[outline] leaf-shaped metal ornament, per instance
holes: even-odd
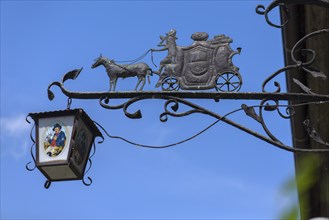
[[[280,83],[279,84],[276,80],[274,83],[274,84],[277,88],[276,92],[278,93],[281,92],[281,88]]]
[[[322,140],[322,139],[318,134],[316,130],[310,126],[310,122],[309,119],[306,119],[303,123],[307,132],[308,132],[308,134],[315,142],[316,140],[316,142],[329,147],[329,143],[326,142]]]
[[[176,101],[175,103],[172,107],[171,105],[171,109],[175,112],[177,112],[177,111],[179,107],[178,103]]]
[[[317,95],[315,93],[311,92],[311,89],[306,86],[297,79],[293,78],[294,83],[296,83],[302,90],[308,94],[312,94]]]
[[[47,91],[48,95],[48,99],[51,100],[53,100],[55,96],[54,93],[49,89],[54,85],[55,85],[61,88],[62,86],[63,85],[59,82],[55,82],[51,83],[48,87]]]
[[[81,69],[76,69],[69,72],[65,74],[62,81],[63,83],[67,80],[70,79],[74,80],[78,77],[80,73],[83,69],[84,68],[79,68]]]
[[[140,110],[137,110],[137,111],[133,113],[128,113],[130,112],[124,111],[124,112],[127,117],[131,119],[138,119],[142,118],[142,114]]]
[[[254,119],[260,123],[261,123],[261,118],[257,114],[254,109],[254,107],[250,107],[244,104],[241,105],[241,106],[244,111],[246,114],[248,116]]]
[[[50,89],[47,90],[48,95],[48,99],[51,100],[55,99],[54,98],[54,94],[51,90],[50,92]]]
[[[269,111],[275,111],[277,109],[277,105],[271,105],[268,103],[267,103],[264,108],[264,110]]]
[[[306,67],[308,68],[303,67],[303,70],[311,74],[313,77],[318,78],[322,78],[324,80],[328,77],[322,72],[313,68],[309,67]]]

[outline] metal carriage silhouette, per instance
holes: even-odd
[[[241,48],[237,48],[234,52],[229,45],[234,40],[224,35],[219,35],[214,37],[214,39],[208,40],[208,34],[204,32],[196,32],[191,37],[194,41],[192,45],[184,47],[176,46],[175,40],[178,39],[175,37],[176,31],[172,30],[164,36],[160,36],[161,41],[158,46],[164,46],[166,49],[153,49],[153,51],[157,51],[168,50],[168,55],[165,59],[161,61],[161,67],[158,72],[160,77],[156,86],[161,88],[165,91],[176,91],[180,89],[185,90],[206,90],[215,88],[217,91],[226,92],[236,92],[240,90],[242,83],[242,78],[239,72],[239,68],[234,65],[232,61],[233,56],[241,53]]]

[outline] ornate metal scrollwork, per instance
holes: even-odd
[[[327,0],[300,0],[296,1],[280,0],[274,0],[266,7],[263,5],[258,5],[256,8],[256,13],[260,15],[264,15],[266,21],[269,25],[273,27],[280,28],[284,27],[289,21],[290,13],[288,9],[285,4],[311,4],[329,8],[329,1]],[[283,14],[284,13],[285,13],[287,17],[287,20],[283,21],[281,25],[275,24],[269,19],[268,15],[275,7],[282,7]]]
[[[85,186],[90,186],[92,183],[93,182],[91,178],[89,177],[86,178],[90,181],[88,182],[86,182],[85,177],[87,173],[88,173],[92,166],[92,162],[91,158],[93,157],[96,152],[96,146],[94,141],[93,146],[93,153],[89,156],[88,160],[89,166],[85,172],[84,173],[84,177],[83,175],[82,181]]]
[[[111,110],[122,109],[126,117],[133,119],[143,118],[141,110],[130,112],[129,107],[135,103],[147,99],[157,99],[164,100],[164,110],[160,115],[160,121],[166,122],[169,116],[174,117],[184,117],[196,113],[210,116],[216,119],[214,123],[191,137],[179,142],[162,146],[153,146],[135,143],[124,138],[111,135],[99,124],[95,122],[110,138],[117,138],[137,146],[152,148],[162,148],[174,146],[192,139],[204,132],[219,122],[224,122],[277,147],[292,152],[329,152],[329,148],[319,149],[309,149],[295,148],[286,145],[270,131],[263,116],[265,112],[276,111],[284,120],[293,117],[295,112],[294,107],[304,105],[329,103],[329,94],[316,94],[309,88],[296,79],[293,81],[306,93],[282,93],[280,83],[274,80],[275,91],[268,92],[266,86],[279,75],[291,69],[300,69],[313,77],[325,80],[326,75],[312,66],[316,58],[315,51],[308,49],[302,49],[301,53],[311,55],[310,59],[304,62],[295,58],[295,53],[306,40],[317,35],[329,33],[329,29],[323,29],[309,34],[299,40],[291,50],[291,57],[294,64],[282,68],[274,72],[262,83],[262,93],[250,92],[238,92],[241,87],[242,79],[237,69],[232,62],[232,56],[241,52],[241,47],[234,51],[228,46],[233,40],[224,35],[215,36],[213,40],[207,40],[209,36],[204,32],[198,32],[192,35],[193,45],[183,48],[176,45],[176,31],[172,30],[162,37],[159,45],[162,49],[151,49],[147,51],[157,51],[168,50],[168,55],[160,64],[160,69],[152,72],[160,76],[157,86],[161,86],[164,91],[114,92],[111,81],[111,92],[74,92],[67,90],[64,86],[64,82],[69,79],[76,80],[83,68],[66,73],[61,82],[52,82],[48,88],[48,98],[53,101],[54,95],[51,91],[51,86],[58,86],[69,99],[98,99],[101,107]],[[229,99],[260,100],[260,104],[256,106],[248,106],[242,103],[241,108],[232,111],[222,116],[185,99],[211,99],[217,102],[221,99]],[[251,130],[229,119],[228,115],[241,111],[259,123],[266,135]],[[282,27],[287,21],[280,25],[276,25],[269,21],[267,14],[275,7],[279,5],[288,13],[282,1],[273,1],[267,9],[263,6],[257,6],[256,13],[265,15],[266,20],[271,26]],[[310,127],[308,122],[303,122],[311,138],[328,148],[328,143],[320,138],[315,130]],[[186,90],[216,89],[218,92],[176,91],[181,87]],[[299,104],[289,105],[279,104],[282,100],[286,101],[299,100]],[[127,99],[122,104],[111,105],[111,99]],[[180,105],[186,106],[190,109],[179,113]],[[316,1],[320,4],[328,5],[323,1]],[[210,62],[209,56],[215,61]],[[284,107],[286,112],[281,112]],[[90,183],[93,181],[88,177]]]
[[[30,148],[30,154],[33,160],[33,162],[34,163],[32,168],[29,167],[29,166],[32,162],[32,161],[28,162],[26,165],[26,169],[29,171],[33,171],[36,167],[36,161],[33,151],[33,147],[34,147],[36,142],[35,141],[32,134],[33,130],[34,130],[35,124],[34,124],[30,131],[30,138],[33,143]],[[26,122],[30,123],[29,124],[31,123],[28,119],[29,116],[26,117]]]
[[[312,55],[311,59],[308,61],[304,62],[299,60],[295,57],[296,49],[304,42],[308,39],[317,35],[323,34],[327,34],[329,33],[329,29],[324,29],[322,30],[316,31],[309,34],[305,36],[295,44],[291,51],[291,57],[293,61],[296,64],[288,66],[287,66],[280,69],[272,74],[263,82],[262,86],[262,90],[263,92],[267,92],[265,88],[268,83],[274,78],[280,74],[288,70],[295,69],[301,69],[315,78],[319,78],[324,80],[327,78],[325,74],[311,66],[314,62],[316,57],[316,55],[315,51],[309,49],[305,49],[301,50],[302,54],[306,55],[308,53]],[[294,79],[294,82],[305,92],[309,94],[316,94],[310,91],[312,90],[306,86],[296,79]],[[275,80],[274,84],[277,88],[277,90],[273,92],[275,93],[279,93],[281,91],[281,87],[279,83]]]
[[[318,35],[329,34],[329,29],[323,29],[312,32],[306,35],[297,42],[293,47],[290,53],[291,55],[291,59],[294,64],[284,67],[274,73],[269,77],[265,80],[262,86],[262,91],[266,92],[265,88],[268,83],[274,78],[281,73],[288,71],[287,73],[289,74],[289,70],[294,69],[298,69],[301,74],[308,74],[314,78],[318,78],[323,80],[327,79],[327,75],[315,68],[311,66],[316,59],[316,51],[309,49],[300,49],[300,54],[304,59],[307,55],[311,56],[306,61],[298,60],[295,55],[303,45],[305,45],[306,40]],[[269,25],[274,27],[281,28],[285,26],[289,22],[290,14],[286,5],[291,4],[309,4],[318,5],[324,7],[329,8],[329,0],[304,0],[292,2],[284,0],[275,0],[265,9],[264,5],[260,5],[256,7],[256,13],[260,14],[265,16],[266,21]],[[273,24],[268,18],[268,14],[271,10],[278,6],[282,7],[282,12],[286,14],[287,20],[280,25]],[[325,147],[328,147],[328,143],[322,140],[322,139],[315,130],[311,128],[309,120],[305,120],[303,123],[308,134],[311,139]],[[311,94],[316,96],[320,96],[320,94],[315,93],[307,86],[294,77],[293,81],[305,94]],[[284,118],[289,118],[293,116],[294,112],[294,106],[289,106],[287,109],[287,117],[279,112],[280,116]],[[279,83],[275,81],[274,85],[277,89],[273,93],[280,93],[281,88]],[[329,102],[320,102],[318,103],[312,103],[315,104],[323,104]],[[304,103],[307,104],[313,104],[311,103]]]
[[[37,166],[36,163],[36,158],[33,152],[33,148],[36,144],[36,143],[34,139],[32,133],[35,127],[35,124],[34,124],[31,129],[30,134],[30,138],[33,143],[30,148],[30,154],[33,160],[33,164],[34,163],[32,168],[29,167],[30,164],[32,164],[32,161],[28,162],[26,165],[26,169],[29,171],[34,171]],[[44,184],[44,188],[48,189],[51,185],[51,181],[47,180],[46,180]],[[28,120],[29,114],[26,118],[26,120],[29,124],[32,123]]]
[[[154,94],[151,96],[145,95],[130,99],[124,103],[120,105],[108,107],[110,109],[122,109],[127,117],[132,118],[141,118],[142,116],[141,109],[131,114],[127,110],[128,106],[139,101],[147,99],[161,99],[166,100],[164,104],[164,112],[160,114],[160,121],[165,122],[168,120],[168,116],[177,117],[182,117],[197,113],[211,116],[217,119],[216,121],[206,128],[191,137],[177,143],[161,146],[151,146],[142,144],[138,144],[121,137],[113,136],[106,132],[107,136],[111,138],[118,138],[131,144],[142,147],[155,148],[163,148],[176,145],[192,139],[204,132],[216,124],[221,121],[237,128],[262,140],[280,148],[292,152],[329,152],[329,149],[307,149],[295,148],[288,146],[281,142],[278,138],[274,136],[268,128],[263,117],[263,111],[277,111],[282,118],[288,119],[294,115],[293,107],[298,106],[312,104],[310,103],[304,103],[293,105],[280,105],[278,100],[263,99],[259,105],[255,106],[249,106],[242,104],[241,108],[232,111],[222,116],[200,106],[188,101],[187,100],[171,96],[157,96]],[[261,124],[268,137],[256,132],[228,119],[227,116],[240,111],[244,111],[249,116]],[[178,112],[180,104],[185,105],[191,109],[183,112]],[[280,110],[283,106],[286,110],[286,114],[283,114]],[[255,108],[259,108],[259,114],[256,113]],[[274,104],[269,104],[270,100],[274,102]],[[325,102],[329,103],[329,99]],[[318,104],[320,102],[314,102]]]

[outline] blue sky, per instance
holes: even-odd
[[[255,7],[259,4],[269,5],[270,1],[65,1],[1,1],[1,219],[276,219],[297,200],[295,193],[291,195],[284,194],[282,188],[294,175],[293,155],[268,144],[223,123],[219,123],[206,132],[189,142],[168,149],[144,149],[135,147],[119,140],[106,138],[105,142],[97,146],[97,151],[93,159],[93,167],[89,173],[94,183],[88,188],[79,181],[53,183],[49,190],[42,188],[45,179],[39,171],[29,172],[25,169],[26,162],[31,161],[29,132],[32,126],[25,122],[25,117],[28,113],[66,109],[66,97],[57,89],[53,89],[56,98],[52,101],[47,100],[47,87],[51,82],[59,80],[67,72],[73,69],[84,67],[79,79],[65,83],[69,89],[75,91],[105,91],[109,89],[108,79],[103,68],[91,69],[92,61],[101,54],[114,60],[129,60],[138,57],[159,43],[159,37],[173,28],[177,29],[178,45],[187,46],[193,43],[189,36],[198,31],[205,31],[212,37],[222,33],[233,38],[232,48],[242,47],[242,54],[234,57],[234,64],[239,67],[243,80],[241,92],[260,92],[262,83],[271,73],[284,66],[283,59],[281,31],[267,25],[263,17],[255,14]],[[113,135],[119,135],[136,142],[153,145],[164,145],[190,137],[216,120],[204,115],[193,115],[182,118],[171,118],[165,123],[158,121],[163,109],[163,101],[147,100],[133,105],[132,110],[141,109],[144,117],[138,121],[126,118],[121,110],[110,111],[100,107],[97,100],[73,100],[72,108],[84,108],[92,119],[99,122]],[[256,101],[227,100],[216,103],[210,100],[192,100],[222,115],[238,108],[244,103],[250,105],[260,103]],[[266,117],[269,126],[284,143],[291,145],[289,121],[281,118],[276,114],[269,112]],[[261,133],[261,125],[239,112],[229,118]],[[118,80],[117,91],[127,91],[134,89],[136,78]],[[144,91],[154,90],[158,77],[153,75],[150,85],[146,84]],[[159,63],[167,52],[155,53],[155,62]],[[276,10],[269,16],[278,23],[280,13]],[[143,59],[153,68],[149,54]],[[279,77],[280,85],[285,85],[284,77]],[[120,103],[119,99],[112,103]]]

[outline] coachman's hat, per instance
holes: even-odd
[[[60,130],[62,128],[60,124],[56,123],[53,128],[53,130],[54,132],[56,127],[57,129],[57,126]]]

